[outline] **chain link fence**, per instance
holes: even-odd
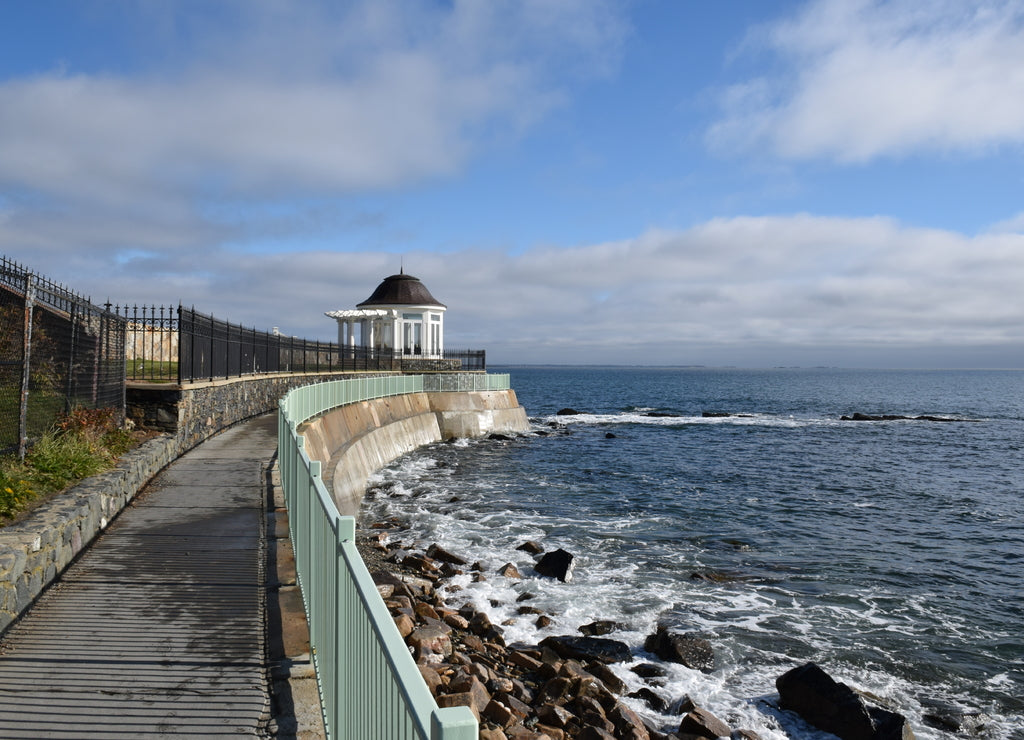
[[[61,415],[77,407],[94,408],[114,408],[123,420],[125,393],[125,320],[106,308],[93,305],[88,299],[2,256],[0,260],[0,452],[16,452],[23,457],[29,441],[42,435]]]

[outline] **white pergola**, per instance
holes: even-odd
[[[435,306],[403,306],[394,308],[349,309],[326,312],[326,316],[338,321],[338,344],[344,347],[380,351],[396,351],[408,356],[431,358],[442,357],[444,348],[443,318],[445,309]]]

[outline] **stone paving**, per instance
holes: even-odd
[[[225,430],[168,466],[0,641],[0,738],[127,738],[268,736],[272,726],[265,639],[265,508],[269,465],[276,445],[276,418],[273,413]]]

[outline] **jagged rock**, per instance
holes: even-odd
[[[579,411],[572,408],[566,407],[568,408],[563,408],[556,412],[556,415],[579,415],[580,413]]]
[[[712,671],[714,667],[714,653],[710,642],[695,633],[679,633],[671,632],[665,624],[659,624],[656,633],[647,637],[644,645],[644,649],[667,661],[681,664],[693,669],[708,672]]]
[[[733,730],[729,740],[761,740],[760,736],[754,731],[745,729]]]
[[[654,663],[641,663],[630,668],[631,671],[642,678],[653,678],[664,677],[667,673],[666,669]]]
[[[587,664],[586,669],[596,677],[600,679],[611,691],[620,694],[625,691],[626,685],[606,664],[599,661],[592,661]]]
[[[537,717],[544,724],[559,728],[565,728],[575,719],[575,715],[563,707],[553,704],[545,704],[537,709]]]
[[[468,561],[457,555],[450,552],[434,543],[425,551],[428,558],[442,562],[458,566],[464,566],[468,565]]]
[[[722,737],[729,737],[731,733],[731,728],[710,712],[702,708],[698,707],[685,715],[679,726],[679,733],[689,733],[700,738],[707,738],[711,740]]]
[[[441,677],[434,667],[424,664],[416,664],[419,671],[432,695],[436,697],[439,689],[443,684]]]
[[[680,415],[676,413],[651,411],[644,414],[645,417],[656,418],[676,418],[680,416]]]
[[[605,638],[562,635],[564,636],[550,636],[541,641],[541,646],[548,647],[563,658],[573,658],[585,660],[594,660],[606,663],[620,662],[630,660],[632,656],[629,647],[622,642]]]
[[[541,614],[535,621],[535,626],[539,629],[543,629],[551,625],[553,622],[552,618],[547,615]]]
[[[572,576],[574,556],[563,549],[560,548],[551,552],[545,553],[538,563],[534,567],[535,571],[539,574],[543,576],[555,578],[563,582],[568,582]]]
[[[650,689],[646,687],[643,687],[631,693],[627,696],[643,701],[649,707],[655,711],[663,714],[667,713],[668,707],[667,702]]]
[[[492,697],[478,677],[474,675],[465,675],[451,681],[446,689],[448,694],[464,694],[469,696],[471,702],[466,706],[470,706],[479,717],[491,701]]]
[[[534,555],[543,553],[544,549],[540,544],[534,541],[527,541],[517,546],[516,550],[526,552]]]
[[[447,628],[435,625],[430,625],[417,628],[408,636],[407,641],[413,650],[416,661],[429,664],[442,662],[446,658],[452,655],[453,649],[450,636]]]
[[[605,437],[605,439],[613,439],[618,438],[616,437],[618,436],[611,432],[606,432]]]
[[[733,416],[730,412],[710,411],[702,411],[701,417],[706,418],[725,418]]]
[[[498,570],[498,574],[507,578],[517,579],[521,579],[522,577],[517,567],[513,563],[509,562],[504,565]]]
[[[578,629],[580,633],[589,636],[599,636],[608,634],[618,629],[622,629],[623,625],[610,620],[598,620],[585,625],[581,625]]]
[[[414,631],[415,625],[411,617],[405,614],[400,614],[394,617],[394,622],[401,636],[405,639]]]
[[[912,740],[915,735],[902,715],[877,707],[868,705],[862,696],[845,684],[835,681],[822,669],[814,663],[808,663],[786,672],[775,681],[780,695],[779,708],[795,712],[809,723],[822,730],[835,734],[842,740]]]
[[[924,723],[934,728],[963,735],[980,735],[991,721],[990,717],[981,712],[963,709],[950,703],[926,698],[922,703],[926,706],[923,716]]]
[[[512,438],[508,435],[503,434],[499,433],[490,433],[487,438],[493,441],[510,441]]]
[[[638,740],[648,740],[649,733],[641,718],[633,711],[622,704],[617,702],[607,716],[616,728],[616,736],[624,738],[634,738]]]

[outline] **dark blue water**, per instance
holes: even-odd
[[[511,560],[526,574],[532,561],[514,547],[529,538],[577,554],[576,578],[568,584],[532,578],[517,582],[494,576],[484,583],[465,582],[453,599],[470,599],[506,625],[509,638],[529,640],[570,632],[593,619],[614,619],[628,625],[618,636],[638,648],[666,612],[708,636],[716,648],[717,669],[709,675],[674,666],[666,684],[655,689],[670,701],[686,694],[736,726],[755,728],[765,738],[822,736],[773,708],[775,677],[794,665],[813,659],[838,679],[883,697],[910,718],[919,739],[949,737],[924,721],[933,700],[988,716],[987,738],[1024,737],[1024,373],[1012,371],[907,371],[512,368],[512,386],[538,427],[557,421],[570,432],[504,443],[479,442],[421,450],[383,473],[381,491],[366,504],[371,516],[398,515],[410,520],[417,541],[438,540],[496,568]],[[525,590],[556,619],[551,627],[537,631],[530,617],[517,615],[515,598]],[[953,421],[849,422],[839,417],[854,413],[939,416]],[[554,416],[564,406],[581,411],[577,416]],[[733,416],[705,418],[705,411],[726,412]],[[639,688],[641,682],[623,667],[622,674]]]

